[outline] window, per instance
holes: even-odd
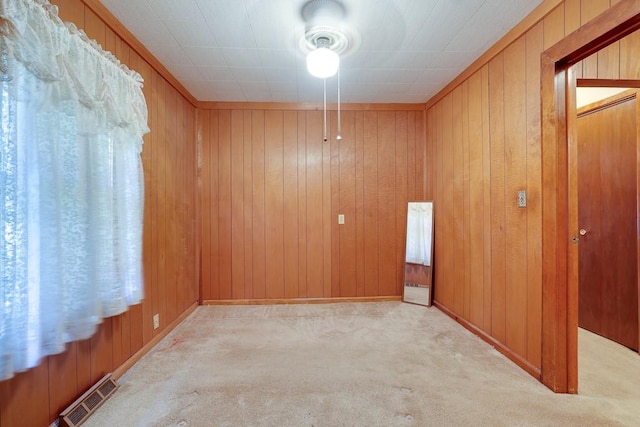
[[[0,381],[36,365],[42,357],[64,351],[65,342],[91,337],[102,318],[119,314],[142,300],[142,230],[143,184],[141,157],[142,135],[148,131],[146,105],[142,92],[142,78],[129,70],[71,25],[67,26],[57,17],[57,9],[45,0],[4,0],[0,6],[0,64],[2,133],[0,140]]]

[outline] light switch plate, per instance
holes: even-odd
[[[343,214],[339,214],[338,217],[338,224],[342,225],[345,224],[345,215]]]
[[[526,190],[519,190],[517,194],[517,205],[519,208],[523,208],[527,206],[527,201]]]

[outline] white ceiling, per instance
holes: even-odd
[[[154,54],[197,100],[204,101],[286,102],[318,102],[322,100],[322,80],[310,76],[306,70],[304,53],[299,45],[306,29],[300,11],[307,0],[100,0],[108,9]],[[427,101],[540,4],[541,0],[341,0],[346,10],[345,25],[359,36],[359,45],[346,52],[341,59],[341,102],[358,103],[421,103]],[[330,102],[335,101],[336,77],[327,80]]]

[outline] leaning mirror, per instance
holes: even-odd
[[[433,201],[428,201],[408,202],[404,276],[403,301],[427,306],[431,306],[432,296],[433,246]]]

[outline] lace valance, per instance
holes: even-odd
[[[16,81],[12,76],[21,75],[11,68],[22,67],[44,84],[42,89],[52,92],[47,99],[56,101],[49,107],[58,108],[61,101],[76,101],[68,107],[76,109],[73,114],[90,115],[94,120],[82,121],[93,125],[79,131],[87,133],[100,133],[117,128],[119,132],[126,132],[128,136],[141,142],[140,137],[149,131],[147,123],[148,114],[145,100],[142,92],[143,80],[139,73],[131,70],[84,33],[73,24],[63,22],[58,15],[58,9],[47,0],[3,0],[0,6],[0,47],[3,60],[0,64],[0,76],[4,82],[8,82],[11,95],[21,99],[34,88],[24,88],[24,81]]]

